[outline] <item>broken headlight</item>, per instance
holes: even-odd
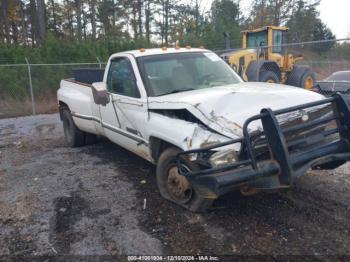
[[[238,159],[238,157],[237,152],[231,149],[227,149],[225,150],[219,151],[211,155],[209,161],[211,165],[211,166],[216,167],[224,165],[229,164],[235,163]]]

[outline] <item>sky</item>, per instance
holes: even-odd
[[[321,20],[328,25],[328,26],[333,32],[337,38],[343,38],[350,37],[350,12],[349,14],[350,6],[350,0],[322,0],[319,7],[320,15]]]
[[[350,37],[350,0],[322,0],[318,8],[320,15],[321,20],[331,29],[338,39],[343,38]],[[244,14],[249,13],[250,3],[251,5],[251,0],[241,0],[241,7]],[[202,0],[201,3],[202,8],[209,10],[211,5],[212,0]]]

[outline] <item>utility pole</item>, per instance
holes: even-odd
[[[224,32],[223,35],[224,33],[224,41],[225,49],[230,49],[230,40],[229,36],[230,37],[228,32]]]

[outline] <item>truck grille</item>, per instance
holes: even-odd
[[[296,117],[292,120],[280,123],[289,153],[292,154],[308,150],[320,145],[335,141],[339,139],[339,135],[335,115],[331,105],[312,111],[306,112],[301,116]],[[267,140],[263,131],[259,131],[251,134],[251,141],[254,157],[259,161],[271,158],[270,151]],[[316,121],[322,121],[316,125],[312,124]],[[300,125],[306,126],[303,128],[299,128]],[[307,114],[307,120],[305,117]]]

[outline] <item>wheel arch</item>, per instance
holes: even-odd
[[[155,163],[157,163],[160,156],[163,151],[170,147],[175,147],[180,149],[181,151],[182,149],[180,147],[171,142],[155,136],[151,136],[149,139],[149,145],[151,156]]]
[[[60,100],[58,101],[59,109],[60,120],[62,120],[63,115],[61,114],[63,114],[63,110],[66,109],[68,109],[70,112],[70,109],[67,103],[64,102]]]

